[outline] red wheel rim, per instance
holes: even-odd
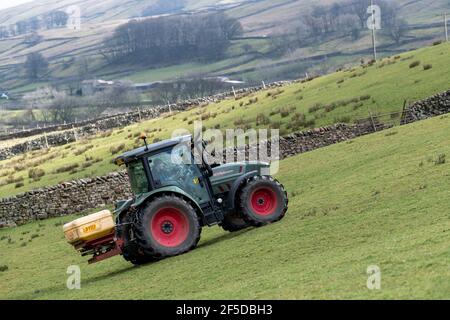
[[[259,188],[252,193],[250,199],[251,207],[254,212],[259,215],[266,216],[272,215],[276,211],[278,200],[276,194],[272,189],[266,188]]]
[[[179,210],[175,208],[170,207],[166,207],[161,209],[156,213],[151,222],[151,230],[153,237],[160,245],[171,248],[176,247],[180,245],[187,239],[189,231],[189,222],[186,216]]]

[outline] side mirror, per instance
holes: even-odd
[[[147,138],[147,136],[145,132],[141,132],[139,138],[139,139],[144,140],[148,139]]]
[[[146,133],[145,132],[141,132],[140,137],[139,135],[139,139],[143,140],[145,144],[146,150],[148,150],[147,137]]]

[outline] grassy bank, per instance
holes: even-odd
[[[217,228],[205,230],[199,248],[188,254],[141,267],[133,267],[119,257],[91,266],[64,242],[61,225],[74,217],[56,218],[23,226],[10,230],[0,230],[0,266],[8,266],[7,270],[0,273],[0,298],[45,299],[159,299],[285,299],[303,298],[314,299],[348,298],[353,299],[446,299],[450,298],[449,267],[450,223],[446,199],[449,195],[449,165],[444,156],[450,155],[450,147],[447,142],[450,131],[450,117],[441,117],[363,137],[284,160],[278,177],[285,185],[290,195],[290,208],[287,216],[282,222],[259,229],[251,229],[235,234],[228,234]],[[66,268],[71,265],[80,265],[82,272],[82,290],[72,291],[66,289]],[[366,288],[367,268],[370,264],[379,266],[382,273],[382,290],[371,291]]]

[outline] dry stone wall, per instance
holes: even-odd
[[[64,183],[54,186],[36,190],[0,200],[0,228],[20,225],[34,220],[57,216],[68,215],[110,204],[120,199],[125,199],[132,196],[129,186],[128,178],[125,172],[117,172],[101,177],[82,179]],[[374,132],[373,124],[367,123],[361,123],[353,125],[338,124],[330,126],[293,134],[280,139],[280,158],[285,158],[351,139]],[[443,93],[415,103],[406,110],[402,123],[409,123],[444,114],[450,112],[450,90]],[[100,122],[83,127],[88,133],[92,130],[98,130],[98,125],[102,128],[109,129],[119,124],[124,126],[134,121],[139,121],[139,115],[122,115],[113,119],[105,119]],[[47,136],[48,143],[66,143],[71,139],[70,135],[57,138],[54,142],[52,136]],[[159,116],[163,109],[156,109],[149,112],[146,116],[153,117]],[[180,104],[175,108],[187,108],[190,104]],[[249,146],[247,150],[258,146]]]
[[[418,101],[408,107],[403,123],[404,124],[410,123],[445,114],[450,112],[450,90],[433,96],[423,100]]]
[[[103,177],[89,178],[63,183],[55,186],[39,189],[0,200],[0,227],[11,227],[24,224],[30,221],[44,219],[51,217],[67,215],[81,212],[88,209],[101,207],[114,202],[120,199],[129,198],[131,195],[128,178],[125,172],[115,172]]]
[[[41,135],[39,138],[29,140],[6,148],[0,149],[0,161],[5,160],[29,151],[33,151],[43,149],[49,147],[59,146],[73,142],[77,139],[113,129],[123,127],[146,120],[158,118],[164,113],[176,111],[184,111],[192,107],[200,105],[205,103],[218,102],[234,96],[234,92],[227,92],[213,96],[199,99],[190,100],[171,105],[143,108],[138,111],[87,121],[31,130],[23,131],[8,135],[0,136],[0,140],[15,139]],[[242,89],[236,91],[236,95],[249,94],[263,89],[261,86]],[[276,82],[266,86],[266,88],[271,88],[280,87],[292,82]]]
[[[74,214],[86,210],[101,207],[121,199],[126,199],[132,197],[126,172],[117,172],[101,177],[82,179],[28,192],[0,200],[0,227],[10,227],[24,224],[31,221],[51,217]],[[349,126],[344,124],[338,124],[331,126],[293,134],[280,139],[280,157],[283,159],[297,154],[306,152],[344,141],[373,132],[372,126],[367,124],[361,124]],[[249,148],[256,148],[256,145]]]
[[[34,139],[8,147],[0,149],[0,161],[31,151],[43,149],[49,147],[58,146],[74,142],[78,138],[88,136],[99,132],[103,132],[111,129],[123,127],[145,120],[157,118],[162,114],[171,111],[183,111],[191,107],[199,105],[203,103],[216,102],[229,98],[230,96],[234,96],[234,92],[226,92],[215,96],[186,101],[168,106],[163,106],[143,108],[141,111],[131,112],[103,118],[81,122],[51,127],[35,129],[16,133],[8,135],[0,136],[0,140],[14,139],[38,135],[42,135],[41,137]],[[411,105],[405,112],[402,120],[402,124],[410,123],[450,112],[450,90],[425,99],[418,101]],[[264,88],[261,87],[253,87],[236,91],[237,95],[252,93]],[[293,82],[277,82],[265,86],[269,88],[279,87]]]
[[[194,99],[188,100],[175,104],[163,106],[135,106],[134,109],[140,108],[141,112],[137,111],[131,112],[73,123],[62,124],[58,125],[21,131],[13,133],[0,135],[0,141],[29,137],[46,133],[51,133],[57,131],[69,130],[74,128],[95,127],[99,130],[107,130],[124,126],[141,121],[143,119],[151,119],[157,116],[161,113],[171,110],[184,110],[189,107],[206,103],[220,102],[236,95],[248,94],[259,91],[264,89],[263,85],[254,87],[244,88],[238,90],[222,93],[208,97]],[[280,81],[268,84],[264,87],[271,89],[293,83],[293,81]]]

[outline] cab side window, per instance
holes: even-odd
[[[209,197],[207,190],[201,182],[201,173],[196,164],[189,163],[193,161],[185,161],[187,160],[191,160],[191,152],[179,152],[179,154],[175,154],[175,160],[172,156],[172,150],[168,150],[152,156],[148,160],[155,187],[158,188],[169,186],[176,186],[183,190],[195,198],[200,202],[208,201]]]

